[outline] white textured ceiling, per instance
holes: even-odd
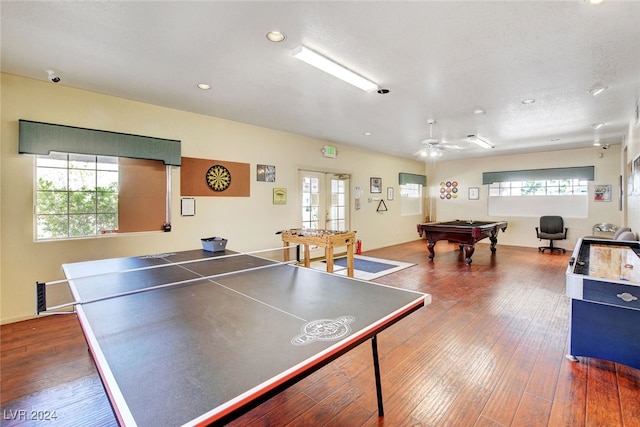
[[[331,142],[352,145],[413,159],[429,134],[428,119],[436,119],[432,136],[461,150],[446,150],[441,160],[592,146],[596,138],[603,144],[620,144],[640,94],[640,1],[606,1],[596,7],[580,0],[551,2],[323,1],[288,2],[156,1],[127,2],[1,1],[1,71],[47,81],[46,68],[55,70],[63,85],[314,137]],[[291,51],[302,43],[390,90],[386,95],[362,92],[291,57]],[[467,134],[476,134],[491,142],[496,148],[486,151],[466,141]],[[280,30],[288,36],[283,43],[271,43],[264,37],[269,30]],[[596,98],[587,91],[598,84],[609,88]],[[195,86],[201,82],[211,83],[212,89],[204,92]],[[535,98],[535,104],[523,105],[522,99]],[[601,122],[606,124],[597,131],[589,125]],[[483,116],[472,114],[478,108],[487,111]]]

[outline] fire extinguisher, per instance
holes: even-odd
[[[356,254],[360,255],[362,252],[362,244],[361,240],[357,240],[356,245]]]

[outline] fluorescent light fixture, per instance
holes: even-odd
[[[608,88],[605,86],[597,86],[588,91],[592,96],[596,96],[600,94],[606,90]]]
[[[469,140],[474,143],[483,148],[488,149],[494,148],[495,147],[488,142],[475,135],[468,135]]]
[[[372,92],[378,90],[378,85],[371,81],[353,72],[325,57],[301,45],[296,48],[292,51],[292,56],[327,73],[332,75],[367,92]]]

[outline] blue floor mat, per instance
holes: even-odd
[[[389,269],[397,267],[397,265],[388,264],[355,258],[354,259],[354,270],[364,271],[370,273],[377,273]],[[343,267],[347,268],[347,261],[346,257],[342,257],[334,260],[334,265]]]

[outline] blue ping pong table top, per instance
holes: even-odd
[[[77,314],[117,417],[123,425],[198,425],[222,419],[301,373],[312,372],[330,359],[369,338],[430,301],[430,295],[372,283],[287,264],[278,264],[264,258],[248,255],[227,256],[234,252],[214,253],[197,250],[142,257],[123,258],[63,265],[75,298],[86,302],[76,305]],[[180,281],[184,284],[153,289],[114,298],[104,298],[110,295]],[[204,261],[110,274],[122,270],[158,266],[200,258],[211,258]]]

